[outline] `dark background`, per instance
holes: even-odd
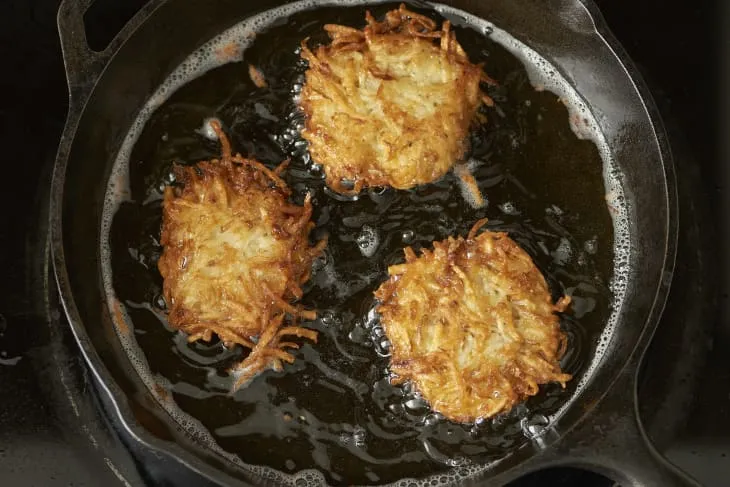
[[[48,385],[43,383],[44,357],[51,353],[48,331],[36,325],[34,282],[29,281],[27,268],[37,258],[34,232],[42,199],[39,195],[45,171],[53,159],[67,109],[67,94],[55,23],[58,0],[3,0],[0,4],[0,168],[3,183],[0,192],[0,406],[0,485],[98,485],[103,481],[80,446],[79,431],[68,431],[64,415],[71,414],[46,400]],[[730,82],[729,46],[730,35],[722,33],[730,28],[730,2],[703,0],[671,3],[665,0],[597,0],[611,29],[643,73],[667,122],[673,144],[690,155],[702,172],[702,198],[709,204],[712,222],[700,238],[716,238],[718,251],[713,261],[723,283],[719,290],[720,303],[711,339],[701,345],[711,351],[703,369],[696,372],[701,382],[687,411],[689,420],[671,435],[674,439],[665,450],[669,457],[709,486],[727,485],[730,474],[730,335],[726,277],[730,275],[726,248],[730,201],[727,191],[730,124],[730,98],[726,88]],[[121,22],[143,2],[139,0],[100,0],[91,29],[96,38],[110,37],[116,31],[109,25]],[[681,345],[667,352],[681,355]]]

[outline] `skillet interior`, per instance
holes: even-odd
[[[583,47],[561,44],[571,38],[563,32],[539,32],[547,25],[543,23],[532,31],[523,23],[509,24],[509,20],[516,21],[510,8],[489,6],[492,12],[480,13],[530,44],[560,67],[561,49],[573,48],[571,64],[562,70],[575,84],[597,114],[604,134],[612,141],[617,161],[624,173],[624,185],[630,203],[633,245],[636,250],[632,256],[633,269],[642,273],[632,272],[630,285],[643,284],[646,289],[654,289],[662,261],[655,251],[657,243],[666,241],[662,218],[656,218],[664,207],[661,155],[652,134],[650,122],[643,111],[631,112],[642,105],[618,64],[606,67],[604,63],[590,66],[597,78],[580,69],[586,44],[606,48],[587,26],[584,10],[562,10],[577,31],[571,34],[583,42]],[[138,49],[151,39],[143,37],[150,26],[161,27],[175,9],[175,1],[163,5],[122,48],[98,84],[80,124],[78,133],[88,135],[76,138],[70,155],[66,187],[94,188],[94,196],[90,203],[87,191],[64,191],[64,239],[94,231],[98,236],[104,187],[97,182],[108,179],[111,162],[132,120],[150,92],[179,61],[199,43],[246,14],[238,7],[241,17],[237,17],[231,4],[226,18],[213,29],[209,11],[206,23],[175,13],[176,18],[192,23],[185,29],[189,36],[183,49],[179,38],[173,46],[163,39],[156,39],[152,52],[161,58],[147,66],[147,62],[133,56],[136,40]],[[146,403],[145,409],[136,409],[139,417],[149,417],[145,411],[150,410],[164,420],[156,426],[149,426],[159,435],[166,435],[160,426],[169,420],[149,399],[119,347],[105,307],[98,304],[105,302],[100,293],[100,283],[98,254],[76,238],[73,247],[66,245],[65,250],[71,286],[85,324],[104,322],[104,327],[93,326],[87,329],[94,345],[119,384],[138,401]],[[617,336],[610,356],[605,359],[597,373],[610,376],[631,350],[653,299],[653,293],[631,293],[622,314]],[[579,413],[575,408],[601,389],[594,381],[584,392],[569,412],[556,428],[567,426]],[[114,103],[115,97],[104,97],[123,86],[128,96],[124,104]],[[655,205],[652,211],[641,213],[643,198]],[[543,15],[528,1],[524,12]],[[130,73],[141,69],[147,75],[142,81]],[[90,168],[82,160],[105,161]],[[615,106],[624,104],[620,116],[608,116],[616,113]],[[633,188],[642,187],[641,202]],[[640,227],[636,225],[641,214],[646,219]],[[86,195],[85,202],[79,201],[80,193]],[[546,35],[556,44],[547,44]],[[607,85],[617,92],[607,93]],[[642,161],[640,172],[635,161]],[[88,208],[82,213],[76,208]]]

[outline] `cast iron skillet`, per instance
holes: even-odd
[[[541,436],[508,455],[478,480],[483,485],[500,485],[533,471],[552,466],[573,465],[603,473],[624,485],[668,486],[697,484],[661,457],[649,442],[637,416],[636,381],[638,366],[658,323],[672,279],[677,231],[676,189],[670,152],[654,103],[624,53],[605,26],[598,10],[589,0],[492,0],[446,0],[444,2],[495,23],[551,61],[580,93],[594,113],[620,167],[628,203],[632,251],[628,291],[610,347],[588,383],[561,418],[553,423]],[[65,0],[60,7],[58,21],[70,92],[70,110],[55,166],[51,206],[52,250],[56,278],[67,317],[86,360],[132,436],[220,484],[249,485],[238,467],[191,441],[155,401],[137,376],[119,343],[104,296],[98,246],[105,188],[116,153],[141,107],[174,67],[202,42],[218,34],[240,19],[281,4],[281,0],[246,2],[238,0],[150,0],[103,52],[92,51],[86,44],[83,15],[93,0]]]

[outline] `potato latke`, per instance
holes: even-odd
[[[281,369],[281,360],[291,362],[295,358],[284,349],[299,347],[296,343],[281,341],[282,337],[296,335],[316,341],[316,331],[296,326],[284,326],[300,317],[311,319],[316,315],[290,303],[303,294],[300,285],[309,278],[312,260],[323,249],[324,241],[312,248],[308,243],[308,235],[313,225],[310,221],[312,208],[308,196],[303,207],[288,203],[289,190],[280,176],[285,164],[272,171],[259,162],[231,154],[231,146],[217,121],[212,122],[222,146],[223,158],[200,162],[193,166],[175,165],[176,185],[165,187],[161,244],[165,248],[157,265],[164,280],[163,290],[169,311],[168,320],[170,325],[187,333],[189,341],[210,340],[215,333],[227,345],[239,344],[251,349],[251,354],[235,369],[238,375],[234,390],[265,368]]]
[[[471,63],[450,29],[450,23],[446,20],[439,31],[433,19],[409,11],[402,4],[400,9],[388,12],[382,22],[378,22],[367,12],[367,26],[362,30],[340,25],[324,25],[332,43],[311,51],[303,41],[301,55],[309,64],[299,103],[307,117],[302,136],[308,141],[313,160],[324,167],[328,186],[339,193],[356,193],[368,186],[388,186],[404,189],[431,182],[443,176],[465,153],[469,127],[481,102],[493,103],[480,89],[480,81],[494,83],[479,66]]]
[[[569,303],[569,297],[562,298],[554,305],[544,278],[527,253],[504,233],[485,231],[476,237],[477,230],[487,221],[482,220],[474,226],[466,239],[459,237],[434,243],[433,251],[424,250],[419,258],[409,247],[405,249],[406,263],[389,267],[390,278],[374,293],[380,302],[377,308],[386,334],[392,345],[391,369],[394,383],[412,381],[434,410],[455,421],[469,422],[508,411],[518,402],[537,393],[539,384],[558,382],[564,386],[571,376],[561,372],[559,361],[566,342],[555,313],[563,311]]]

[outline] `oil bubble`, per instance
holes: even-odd
[[[379,244],[379,236],[377,231],[372,227],[368,225],[364,225],[356,238],[356,242],[363,256],[368,257],[372,257],[375,253]]]
[[[198,133],[204,137],[210,140],[217,140],[218,136],[213,128],[213,122],[216,122],[220,125],[222,125],[220,120],[214,117],[210,117],[205,119],[200,128],[196,129],[196,133]]]
[[[524,434],[529,438],[536,438],[542,435],[550,423],[549,419],[545,416],[541,414],[535,414],[522,419],[520,425]]]
[[[415,232],[412,230],[404,230],[401,235],[401,239],[404,244],[409,244],[413,242],[415,237]]]

